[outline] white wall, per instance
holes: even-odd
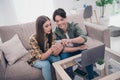
[[[45,15],[49,17],[52,17],[53,9],[53,1],[51,0],[0,0],[0,26],[5,25],[12,25],[22,23],[30,22],[35,21],[37,17],[41,15]]]
[[[59,8],[64,8],[67,13],[67,15],[70,15],[74,13],[83,11],[84,9],[84,5],[92,5],[93,9],[94,11],[95,9],[97,13],[98,11],[97,16],[99,16],[98,12],[99,14],[99,9],[100,8],[96,7],[95,0],[55,0],[53,1],[54,3],[54,9]],[[96,22],[95,13],[92,18],[92,22]],[[98,9],[97,10],[97,8],[98,8]]]
[[[14,23],[12,24],[17,23],[17,17],[14,7],[12,0],[0,0],[0,25],[6,25],[9,24],[7,25]]]
[[[20,1],[16,0],[13,0],[15,8],[16,13],[20,23],[29,22],[36,20],[37,17],[41,15],[45,15],[51,17],[53,10],[53,4],[52,0],[18,0]]]
[[[99,15],[99,8],[98,10],[97,8],[99,7],[96,7],[95,2],[95,0],[0,0],[0,26],[5,25],[12,25],[22,23],[30,22],[35,21],[37,17],[41,15],[45,15],[51,18],[52,18],[53,11],[58,8],[64,8],[68,15],[70,12],[70,10],[77,9],[83,9],[84,4],[89,5],[93,5],[93,9],[96,9],[97,9],[98,14],[97,12],[98,17]]]
[[[64,8],[67,13],[69,14],[70,10],[77,9],[83,9],[84,7],[83,8],[84,4],[89,5],[93,5],[94,7],[95,3],[95,0],[53,0],[54,4],[54,9],[59,8]]]

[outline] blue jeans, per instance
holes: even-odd
[[[49,56],[47,59],[42,61],[43,60],[39,60],[39,59],[34,62],[33,66],[39,69],[42,69],[42,73],[44,78],[44,80],[52,80],[51,73],[51,64],[49,63],[55,62],[60,60],[60,57],[58,56]]]
[[[76,55],[81,53],[81,51],[79,49],[78,51],[72,52],[64,52],[60,53],[60,58],[63,59]]]
[[[62,52],[60,55],[61,59],[63,59],[76,55],[81,53],[83,51],[79,50],[74,52],[68,52],[70,53],[66,52]],[[87,71],[88,75],[89,80],[90,79],[93,79],[94,77],[93,64],[90,65],[85,67]]]

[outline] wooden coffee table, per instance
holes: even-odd
[[[114,51],[109,48],[106,47],[105,50],[105,61],[106,67],[105,65],[105,70],[102,71],[102,75],[99,76],[92,80],[113,80],[118,79],[119,80],[120,78],[119,73],[120,75],[120,71],[109,75],[108,72],[108,64],[107,64],[109,60],[110,58],[111,60],[111,58],[116,60],[116,61],[120,62],[120,54],[118,54],[118,53]],[[56,72],[57,80],[72,80],[69,76],[65,71],[64,69],[68,68],[68,67],[76,65],[76,62],[75,64],[74,59],[81,57],[81,54],[77,54],[79,55],[73,56],[72,57],[59,61],[52,64],[54,67]]]
[[[82,54],[78,54],[78,55],[73,56],[69,58],[67,58],[63,60],[53,63],[53,65],[56,71],[57,80],[72,80],[69,75],[68,75],[64,69],[65,69],[72,66],[76,65],[75,61],[73,60],[82,56],[80,55]],[[103,75],[104,69],[102,72],[102,76],[101,74],[100,76],[95,78],[94,80],[97,80],[105,75],[104,73]]]
[[[74,56],[60,61],[53,63],[53,65],[56,71],[57,80],[72,80],[65,71],[64,69],[65,69],[76,64],[74,61],[75,58],[77,58],[81,57],[81,54]]]

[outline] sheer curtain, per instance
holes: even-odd
[[[30,22],[35,21],[37,17],[41,15],[45,15],[51,18],[52,17],[53,9],[53,0],[0,0],[0,26],[5,25],[12,25],[22,23]]]
[[[13,0],[0,0],[0,26],[5,25],[11,25],[17,23],[17,19],[18,21],[16,14],[13,3]]]
[[[29,22],[36,20],[37,17],[41,15],[45,15],[51,18],[53,11],[53,0],[13,0],[15,7],[16,13],[20,23]]]

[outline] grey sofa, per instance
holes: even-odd
[[[40,70],[30,66],[30,65],[27,64],[27,60],[29,59],[29,55],[31,55],[29,53],[24,56],[21,58],[16,62],[12,65],[8,65],[7,61],[6,60],[3,52],[1,50],[0,52],[0,80],[43,80],[43,78]],[[87,42],[89,46],[89,50],[90,49],[96,50],[94,51],[99,53],[98,54],[101,52],[105,52],[104,51],[105,44],[107,47],[110,47],[110,36],[109,29],[106,28],[102,26],[87,22],[84,22],[83,17],[82,19],[81,15],[75,14],[71,16],[68,16],[68,20],[72,20],[79,23],[81,25],[85,26],[86,32],[85,34],[88,36],[88,42]],[[29,41],[29,37],[35,32],[35,23],[33,22],[29,23],[22,24],[9,26],[1,26],[0,29],[0,35],[2,42],[4,42],[8,40],[13,37],[13,35],[17,33],[22,43],[27,50],[30,51]],[[55,74],[53,74],[53,80],[57,79],[55,78]],[[55,26],[54,23],[53,26]],[[52,70],[53,72],[55,71],[53,70]]]

